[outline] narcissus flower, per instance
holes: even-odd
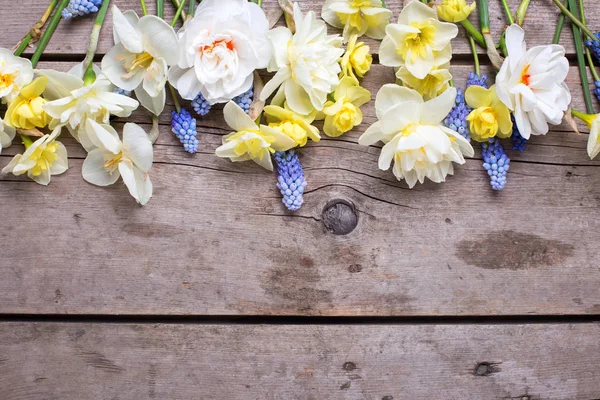
[[[320,137],[318,129],[310,124],[314,121],[315,111],[307,116],[298,114],[288,108],[286,102],[285,108],[277,106],[271,105],[264,107],[264,113],[270,128],[278,130],[293,140],[296,146],[302,147],[306,145],[308,138],[316,142],[320,141]]]
[[[362,123],[362,113],[360,107],[371,99],[371,95],[369,91],[359,86],[357,82],[351,77],[344,77],[341,81],[333,95],[334,101],[328,101],[323,110],[325,117],[323,130],[328,136],[337,137],[349,131]]]
[[[3,148],[7,148],[8,147],[12,144],[12,140],[14,139],[16,131],[13,127],[7,126],[3,121],[1,117],[0,119],[0,152],[1,154]]]
[[[100,124],[89,118],[86,124],[89,139],[94,143],[94,149],[88,153],[82,167],[82,176],[87,182],[99,186],[107,186],[115,183],[121,175],[130,193],[138,203],[142,205],[146,204],[152,196],[153,187],[148,174],[153,162],[153,148],[147,133],[139,125],[132,123],[125,124],[123,130],[123,140],[121,141],[115,129],[106,124]]]
[[[465,164],[464,155],[473,157],[474,151],[468,141],[456,132],[443,126],[442,122],[452,108],[456,94],[456,88],[449,88],[439,96],[425,103],[419,93],[411,89],[393,84],[383,86],[377,95],[375,107],[378,120],[359,139],[359,145],[371,145],[379,141],[384,143],[379,160],[379,168],[386,171],[394,160],[393,174],[400,180],[405,179],[410,189],[418,182],[423,183],[426,176],[435,183],[443,182],[448,174],[453,174],[453,163]]]
[[[449,63],[441,66],[433,68],[423,79],[419,79],[413,76],[405,66],[399,68],[395,76],[405,85],[417,91],[426,99],[431,99],[436,97],[448,88],[452,76],[449,70]]]
[[[46,103],[45,99],[41,97],[47,85],[48,79],[44,77],[39,77],[21,89],[21,90],[11,101],[8,106],[5,116],[5,124],[14,128],[25,129],[42,128],[48,125],[50,118],[43,108]]]
[[[295,141],[277,129],[264,125],[257,126],[255,122],[234,102],[230,101],[226,105],[224,109],[224,115],[226,123],[235,131],[223,137],[223,145],[216,149],[215,154],[220,157],[227,158],[234,162],[252,160],[264,168],[271,171],[273,170],[271,155],[277,151],[286,151],[295,146]]]
[[[26,149],[23,155],[17,153],[7,166],[3,168],[2,173],[12,173],[17,176],[26,173],[29,178],[42,185],[48,185],[51,179],[51,175],[58,175],[64,173],[68,168],[67,152],[65,146],[56,140],[57,137],[60,133],[61,129],[57,128],[49,135],[45,135],[33,142],[26,136],[22,136]]]
[[[491,137],[507,138],[511,136],[513,128],[510,111],[506,105],[500,101],[497,94],[495,84],[491,88],[487,89],[481,86],[470,86],[465,93],[465,98],[468,105],[473,109],[466,119],[470,125],[470,131],[472,139],[479,142],[487,142]]]
[[[179,47],[177,35],[172,27],[162,19],[152,15],[148,15],[138,18],[137,14],[131,10],[122,13],[117,7],[113,5],[113,27],[115,46],[109,50],[102,60],[102,70],[106,77],[115,85],[124,90],[135,90],[136,96],[143,106],[157,116],[163,111],[166,97],[165,86],[167,80],[168,66],[177,64],[179,57]]]
[[[332,92],[339,83],[340,65],[338,61],[345,51],[341,48],[342,38],[337,35],[327,35],[327,29],[324,22],[316,19],[315,13],[311,11],[304,16],[301,11],[297,2],[294,2],[294,18],[296,29],[294,35],[287,27],[279,27],[269,31],[267,35],[271,44],[273,55],[268,67],[268,72],[276,72],[272,79],[265,85],[259,98],[264,101],[279,87],[278,98],[284,95],[290,109],[299,114],[308,115],[314,110],[321,111],[327,99],[327,95]]]
[[[458,23],[463,21],[468,18],[470,14],[474,11],[476,7],[476,3],[473,1],[469,6],[466,2],[466,0],[443,0],[441,4],[437,6],[437,11],[440,18],[448,22],[454,23]]]
[[[525,139],[529,139],[531,135],[545,135],[549,130],[548,123],[555,125],[560,124],[571,101],[571,95],[565,81],[569,68],[569,64],[563,47],[559,45],[553,45],[537,46],[527,50],[522,28],[514,24],[506,29],[506,42],[508,54],[496,78],[496,90],[499,98],[514,114],[516,124],[521,134]]]
[[[341,62],[342,74],[356,78],[363,78],[366,73],[370,70],[372,62],[372,56],[369,52],[370,48],[362,42],[357,42],[357,35],[352,35],[348,42],[346,51],[343,56]]]
[[[4,48],[0,48],[0,98],[4,103],[11,101],[23,87],[31,82],[34,76],[32,66],[30,60],[14,56],[11,51]]]
[[[391,11],[385,8],[382,0],[325,0],[321,14],[323,19],[332,26],[343,29],[343,36],[346,41],[353,35],[361,36],[365,34],[374,39],[382,39],[385,34],[385,27],[387,26],[392,15]]]
[[[253,82],[253,71],[266,68],[272,55],[266,36],[269,26],[265,13],[257,4],[244,0],[204,0],[197,7],[194,17],[186,23],[178,33],[181,52],[178,64],[169,70],[169,80],[184,99],[193,100],[200,93],[211,104],[227,102],[249,90]]]
[[[587,124],[590,130],[587,146],[587,151],[590,159],[594,159],[600,152],[600,114],[586,114],[573,110],[574,115],[579,118]]]
[[[458,35],[458,29],[455,24],[440,22],[437,18],[436,12],[431,8],[417,0],[411,0],[398,16],[398,23],[386,26],[386,34],[381,44],[379,57],[381,64],[394,67],[406,66],[409,72],[418,79],[422,79],[437,65],[442,65],[448,62],[451,56],[450,41]]]

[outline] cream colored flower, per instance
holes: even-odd
[[[309,138],[316,142],[320,141],[319,130],[311,124],[315,118],[318,112],[312,112],[308,115],[300,115],[289,109],[288,105],[286,102],[284,107],[269,105],[264,108],[264,114],[270,128],[276,129],[290,138],[295,142],[295,146],[302,147],[306,145]]]
[[[14,139],[16,132],[14,128],[7,125],[3,122],[2,118],[0,118],[0,152],[1,154],[3,148],[7,148],[8,147],[12,144],[12,140]]]
[[[392,15],[391,11],[385,8],[381,0],[325,0],[321,14],[323,19],[332,26],[343,29],[343,36],[346,41],[353,35],[361,36],[365,34],[374,39],[382,39],[385,35],[385,27],[387,26]]]
[[[369,91],[359,86],[357,81],[353,78],[348,76],[343,78],[333,94],[334,101],[328,101],[323,110],[325,117],[323,130],[329,137],[337,137],[351,130],[362,123],[363,116],[360,107],[372,99]]]
[[[102,60],[102,70],[106,77],[116,86],[125,90],[135,90],[136,96],[143,106],[157,116],[163,111],[166,99],[165,86],[167,80],[168,66],[177,64],[179,57],[179,45],[177,36],[172,27],[163,20],[153,15],[147,15],[139,18],[135,12],[131,10],[122,13],[117,7],[113,5],[113,26],[115,46],[109,50]]]
[[[548,123],[555,125],[560,124],[571,101],[571,95],[565,81],[569,68],[569,64],[563,47],[559,45],[553,45],[537,46],[527,50],[524,38],[524,31],[518,25],[514,24],[506,29],[506,41],[508,54],[496,78],[496,91],[501,101],[514,113],[515,121],[520,133],[525,139],[529,139],[531,135],[545,135],[549,130]]]
[[[12,52],[4,48],[0,48],[0,99],[5,103],[11,101],[23,87],[27,85],[32,81],[34,76],[32,66],[30,60],[14,56]]]
[[[458,35],[458,29],[455,24],[440,22],[437,18],[436,12],[431,8],[417,0],[411,0],[398,16],[398,23],[386,26],[386,35],[381,44],[379,57],[381,64],[393,67],[406,66],[409,72],[417,78],[422,79],[437,65],[442,65],[448,62],[451,56],[450,41]]]
[[[470,132],[473,140],[480,142],[486,142],[493,137],[506,138],[510,137],[513,132],[513,126],[510,111],[500,100],[497,95],[495,85],[488,89],[481,86],[473,85],[468,88],[465,93],[465,99],[467,103],[473,110],[467,117],[467,120],[470,124]]]
[[[229,159],[234,162],[252,160],[265,169],[272,171],[273,167],[271,158],[271,154],[277,151],[286,151],[295,146],[295,142],[291,138],[284,134],[280,130],[264,125],[258,126],[235,102],[231,101],[224,107],[224,115],[226,123],[235,131],[223,137],[223,144],[215,152],[217,156]]]
[[[443,182],[448,174],[453,174],[453,163],[465,164],[464,155],[473,156],[474,152],[469,142],[456,132],[444,127],[442,122],[453,107],[457,89],[449,88],[437,98],[424,102],[418,92],[411,89],[392,84],[383,86],[377,95],[375,107],[378,120],[359,139],[359,144],[371,145],[379,141],[384,143],[379,160],[379,168],[386,171],[394,160],[393,174],[400,180],[405,179],[409,187],[413,187],[417,181],[423,184],[425,177],[437,183]]]
[[[457,23],[461,22],[468,18],[470,14],[476,9],[476,4],[474,0],[470,5],[467,5],[466,0],[442,0],[442,4],[437,6],[437,11],[440,18],[448,22]]]
[[[436,97],[448,88],[452,76],[449,70],[449,63],[441,66],[435,67],[422,79],[418,79],[411,74],[405,66],[399,68],[395,76],[405,85],[415,90],[421,94],[425,100]]]
[[[44,77],[39,77],[34,80],[22,88],[17,95],[13,97],[8,106],[5,116],[5,124],[12,127],[22,129],[44,128],[48,125],[50,118],[43,108],[47,101],[41,96],[45,89],[48,80]]]
[[[64,173],[68,168],[68,161],[66,147],[56,139],[62,129],[57,128],[49,135],[45,135],[33,142],[27,137],[23,136],[26,149],[24,153],[15,155],[8,165],[2,169],[2,173],[12,173],[17,176],[27,173],[28,177],[38,183],[44,185],[48,185],[51,179],[51,175],[58,175]]]
[[[267,35],[271,44],[273,56],[267,70],[276,73],[273,77],[264,87],[259,98],[264,101],[279,87],[278,98],[284,95],[290,109],[298,114],[307,115],[314,110],[321,111],[327,99],[327,95],[333,91],[339,82],[340,65],[338,61],[345,51],[341,48],[342,38],[337,35],[327,35],[327,29],[324,22],[316,19],[314,12],[308,12],[304,17],[297,3],[294,3],[294,19],[296,27],[296,31],[293,35],[289,29],[284,27],[279,27],[269,31]]]
[[[100,124],[89,118],[86,124],[89,139],[94,143],[94,149],[89,152],[83,164],[82,175],[87,182],[99,186],[107,186],[115,183],[120,176],[134,199],[142,205],[146,204],[152,196],[153,187],[148,174],[153,162],[153,148],[146,132],[139,125],[132,123],[125,123],[123,130],[123,140],[121,141],[116,131],[110,125]]]
[[[352,35],[348,42],[346,51],[343,56],[340,62],[343,74],[355,78],[363,78],[366,73],[370,70],[372,62],[372,56],[369,52],[370,50],[369,46],[362,42],[357,42],[357,35]]]

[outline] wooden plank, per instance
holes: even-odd
[[[91,30],[92,18],[83,18],[70,21],[62,21],[46,50],[48,54],[71,56],[75,55],[80,56],[84,54],[87,46],[87,39]],[[48,3],[31,0],[24,0],[20,8],[11,11],[14,17],[7,18],[0,27],[0,47],[11,48],[25,35],[32,25],[43,13]],[[525,25],[529,46],[551,43],[559,13],[557,7],[549,0],[532,2]],[[507,22],[499,0],[490,0],[490,11],[493,32],[497,42],[501,31]],[[110,10],[99,42],[98,53],[104,55],[112,46],[112,18]],[[593,27],[600,26],[600,16],[594,0],[585,0],[587,11],[588,26]],[[471,53],[464,31],[461,27],[459,37],[453,41],[455,54],[467,55]],[[323,4],[322,0],[298,0],[304,11],[313,10],[319,15]],[[566,48],[569,54],[574,54],[574,48],[571,30],[567,24],[561,42]],[[133,9],[141,15],[141,8],[138,1],[132,0],[114,0],[121,9]],[[402,7],[403,0],[389,0],[385,2],[393,13],[394,22]],[[268,13],[278,7],[277,0],[264,0],[263,5]],[[174,7],[166,1],[165,8],[165,14],[168,21],[174,13]],[[374,52],[378,52],[379,42],[365,37],[365,41],[371,46]],[[509,0],[512,10],[516,12],[520,0]],[[149,13],[155,13],[155,3],[151,0],[148,4]],[[471,16],[471,20],[478,27],[478,16],[476,12]],[[330,27],[332,33],[340,31]],[[26,54],[32,54],[31,48]]]
[[[597,374],[600,346],[597,339],[600,332],[598,324],[566,325],[391,325],[336,325],[266,326],[146,324],[2,323],[0,329],[0,396],[5,400],[28,399],[229,399],[233,400],[264,399],[333,399],[422,400],[436,399],[487,400],[518,399],[589,400],[600,398],[600,385]]]

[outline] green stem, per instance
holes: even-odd
[[[472,36],[469,35],[469,40],[474,60],[475,72],[479,77],[480,73],[480,64],[476,46],[475,41]]]
[[[83,70],[85,71],[84,76],[84,84],[87,85],[95,81],[95,74],[93,71],[93,58],[96,52],[100,34],[108,8],[111,0],[103,0],[102,4],[97,14],[93,27],[85,57],[82,63]]]
[[[386,0],[381,0],[382,6],[383,8],[387,8],[385,1]]]
[[[20,134],[21,139],[25,147],[25,149],[27,149],[33,144],[33,140],[27,136],[26,135]]]
[[[597,40],[593,33],[580,21],[576,18],[574,14],[567,9],[563,4],[561,4],[559,0],[552,0],[566,17],[568,17],[578,28],[582,30],[584,34],[593,40]]]
[[[43,27],[55,8],[59,0],[52,0],[42,16],[32,27],[25,37],[22,38],[18,45],[17,49],[14,53],[15,56],[20,56],[27,47],[33,38],[35,33],[35,36],[39,35],[40,31]]]
[[[174,103],[177,113],[180,113],[181,110],[179,101],[176,93],[174,88],[173,87],[170,83],[168,83],[169,89],[174,102]]]
[[[188,14],[193,16],[194,12],[195,4],[195,0],[189,0],[188,13]]]
[[[588,63],[593,79],[596,81],[600,81],[600,77],[597,72],[595,68],[593,58],[589,49],[586,45],[585,48],[586,56]],[[583,0],[579,0],[580,15],[582,23],[586,26],[586,20],[584,8],[584,4]]]
[[[522,0],[517,10],[516,15],[517,23],[521,26],[523,25],[526,15],[530,2],[530,0]]]
[[[594,113],[590,91],[584,53],[583,41],[579,27],[574,23],[572,26],[574,38],[580,77],[582,85],[584,98],[586,107],[586,111],[590,114]],[[568,0],[569,10],[576,13],[577,7],[575,0]]]
[[[478,2],[478,6],[480,19],[480,23],[481,33],[485,35],[485,34],[490,33],[490,21],[489,14],[488,1],[486,0],[479,0]]]
[[[183,24],[185,22],[186,16],[187,14],[183,9],[180,14],[180,16]],[[179,0],[171,0],[172,4],[176,7],[177,10],[181,5],[181,4]],[[181,0],[182,3],[185,3],[185,0]]]
[[[140,3],[142,8],[142,12],[144,16],[148,15],[147,8],[145,1],[146,0],[140,0]]]
[[[157,14],[158,17],[162,19],[164,18],[164,0],[156,0]],[[183,0],[182,1],[183,3]]]
[[[465,28],[468,33],[478,44],[484,48],[486,48],[485,40],[484,40],[483,36],[479,30],[467,19],[464,19],[466,20],[460,21],[461,25]]]
[[[61,16],[62,11],[68,4],[70,0],[61,0],[59,5],[51,19],[49,24],[47,28],[41,37],[39,41],[36,49],[32,57],[31,61],[33,67],[35,67],[52,36],[57,26],[61,19],[62,15]]]
[[[558,44],[560,40],[560,38],[564,24],[565,18],[565,14],[561,13],[557,22],[557,24],[554,37],[552,43],[554,44]],[[568,5],[568,0],[564,1],[565,6]]]
[[[514,19],[512,15],[512,13],[509,6],[507,2],[507,0],[501,0],[502,5],[505,13],[508,19],[509,24],[514,24]]]
[[[182,0],[180,3],[179,7],[177,9],[176,13],[173,18],[170,25],[173,27],[174,27],[183,10],[183,8],[185,5],[185,1]]]

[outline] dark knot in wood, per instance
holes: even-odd
[[[335,199],[329,202],[323,211],[322,216],[322,221],[326,229],[330,232],[336,235],[346,235],[353,231],[357,225],[358,219],[354,206],[350,203],[344,200]]]

